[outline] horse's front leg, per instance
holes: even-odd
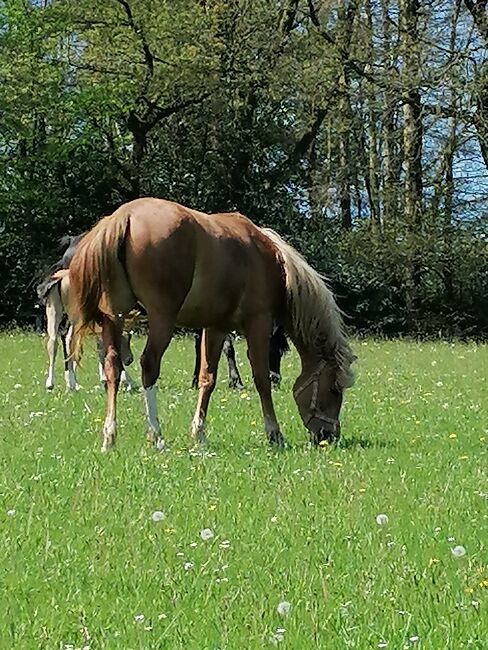
[[[269,344],[272,322],[270,317],[263,316],[254,319],[249,323],[245,329],[245,333],[248,345],[248,355],[252,369],[254,382],[260,398],[265,428],[269,442],[280,447],[284,446],[284,439],[280,430],[275,413],[272,397],[269,363]]]
[[[244,387],[237,367],[236,359],[235,354],[235,350],[230,336],[226,336],[224,342],[223,347],[223,351],[228,363],[229,387],[239,390],[243,390]]]
[[[192,424],[192,436],[196,444],[205,444],[206,440],[205,431],[205,423],[209,402],[216,383],[218,364],[225,337],[225,333],[214,329],[205,329],[203,332],[201,346],[201,359],[199,377],[199,392],[197,405]]]
[[[106,316],[103,316],[102,325],[102,338],[105,355],[104,364],[104,369],[106,380],[106,387],[107,403],[106,416],[103,429],[103,439],[101,451],[106,452],[110,450],[115,444],[117,428],[116,423],[116,402],[122,368],[120,351],[121,335],[122,329],[120,323]]]

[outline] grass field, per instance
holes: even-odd
[[[189,386],[193,361],[191,341],[174,341],[165,358],[157,397],[169,451],[158,455],[145,449],[141,396],[125,394],[120,398],[118,451],[103,457],[98,449],[105,394],[98,388],[94,354],[86,352],[79,378],[83,388],[75,394],[66,394],[59,360],[58,385],[50,395],[44,389],[45,365],[44,338],[19,334],[0,336],[0,447],[0,648],[171,649],[229,650],[262,648],[325,649],[414,648],[435,649],[488,648],[488,347],[445,343],[357,342],[357,385],[348,393],[343,412],[343,440],[337,448],[310,449],[290,393],[298,365],[294,354],[285,359],[283,386],[275,395],[276,411],[291,447],[282,453],[268,450],[242,344],[237,346],[247,390],[239,395],[226,388],[223,366],[208,418],[209,454],[201,457],[189,455],[189,426],[196,396]],[[155,510],[165,513],[161,522],[151,519]],[[209,528],[214,536],[203,540],[200,531]],[[377,523],[377,515],[387,515],[387,523]]]

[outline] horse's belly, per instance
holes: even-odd
[[[212,327],[220,327],[225,330],[236,327],[236,318],[239,300],[239,291],[225,282],[213,282],[203,274],[196,273],[191,288],[178,314],[177,322],[178,326],[191,328]]]

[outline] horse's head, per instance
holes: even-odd
[[[131,345],[132,331],[123,331],[121,339],[121,352],[122,362],[124,366],[128,366],[132,363],[134,359],[133,354],[131,349]]]
[[[343,399],[343,392],[346,386],[341,380],[342,376],[335,363],[322,360],[315,366],[305,366],[300,376],[295,383],[293,391],[295,401],[304,424],[309,431],[313,444],[319,444],[324,441],[331,442],[337,441],[340,436],[340,427],[339,416]]]

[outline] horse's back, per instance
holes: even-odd
[[[130,224],[126,239],[126,262],[132,288],[139,299],[145,306],[165,303],[165,309],[175,306],[178,324],[188,326],[237,326],[253,310],[262,311],[274,296],[279,279],[275,251],[261,232],[250,220],[238,213],[208,215],[171,202],[157,199],[139,199],[121,207],[130,210]]]

